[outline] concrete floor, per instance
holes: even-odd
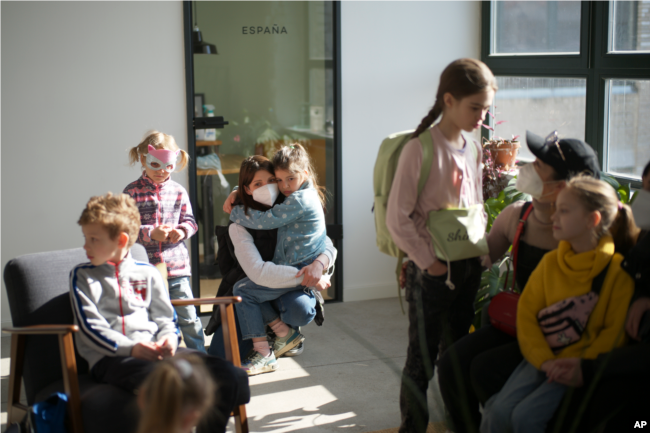
[[[302,329],[306,337],[304,354],[295,358],[280,358],[278,371],[249,378],[253,398],[247,407],[251,432],[281,433],[294,431],[325,432],[369,432],[399,426],[399,387],[401,371],[405,361],[408,320],[401,312],[398,299],[391,299],[330,304],[326,306],[324,326],[318,327],[313,323]],[[9,369],[9,338],[2,338],[2,424],[0,431],[5,431],[7,388]],[[441,422],[445,416],[435,377],[428,392],[431,422]],[[229,431],[235,431],[231,424]]]

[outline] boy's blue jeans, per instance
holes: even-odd
[[[204,353],[206,352],[202,324],[196,313],[196,307],[191,306],[175,306],[174,308],[178,317],[178,323],[185,343],[188,348],[198,350]],[[183,277],[169,278],[168,280],[170,299],[193,299],[193,295],[188,276]]]
[[[313,313],[312,320],[315,315],[315,298],[309,289],[302,286],[276,289],[256,284],[247,277],[235,284],[233,294],[242,298],[242,302],[235,305],[243,340],[266,337],[265,325],[281,316],[283,322],[296,326],[301,326],[305,315]],[[279,310],[280,314],[271,306],[270,301],[274,301]]]
[[[524,359],[510,377],[500,392],[493,396],[486,402],[480,428],[480,433],[504,433],[508,432],[521,433],[544,433],[547,425],[560,404],[567,389],[567,386],[554,382],[548,384],[546,373],[540,371]]]

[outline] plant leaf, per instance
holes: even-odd
[[[507,120],[500,120],[502,121],[498,121],[497,120],[496,125],[499,125],[507,122]]]
[[[625,200],[621,199],[621,201],[625,204],[630,204],[631,198],[631,193],[630,184],[628,183],[629,184],[622,185],[619,191],[623,190],[622,191],[625,195]]]
[[[488,125],[484,124],[482,124],[482,126],[491,131],[494,131],[494,128]]]
[[[615,190],[619,190],[620,185],[617,180],[613,177],[603,172],[600,173],[601,180],[603,180],[612,186]]]

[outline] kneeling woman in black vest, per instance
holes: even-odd
[[[217,262],[223,277],[217,296],[232,296],[234,283],[246,277],[258,284],[270,287],[292,287],[303,285],[306,289],[289,292],[274,301],[268,303],[281,321],[295,328],[305,326],[315,319],[317,324],[321,325],[323,320],[322,307],[323,301],[319,291],[329,288],[328,278],[323,278],[323,267],[328,270],[327,275],[331,276],[337,252],[329,238],[326,241],[326,251],[318,257],[316,261],[298,272],[295,267],[276,265],[272,261],[277,242],[282,240],[277,238],[277,230],[257,230],[245,228],[232,222],[229,226],[216,226],[216,233],[219,243]],[[224,205],[224,211],[230,213],[233,203],[244,205],[245,209],[250,208],[264,212],[284,199],[283,194],[277,194],[277,189],[271,186],[275,184],[274,169],[270,160],[263,156],[255,155],[244,160],[241,165],[238,190],[229,196]],[[217,330],[221,324],[219,309],[215,308],[205,331],[207,335],[215,333],[208,354],[224,357],[223,336],[221,330]],[[242,340],[241,332],[237,324],[240,352],[242,361],[252,348],[251,340]],[[285,353],[285,356],[297,354],[295,350]]]

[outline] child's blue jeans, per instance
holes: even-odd
[[[316,315],[316,299],[309,289],[306,294],[304,290],[294,290],[283,295],[274,301],[267,302],[266,304],[272,304],[275,311],[277,311],[269,321],[273,321],[279,315],[283,322],[295,329],[301,326],[306,326],[313,320]],[[216,356],[226,359],[223,334],[223,330],[220,326],[215,332],[208,350],[208,355]],[[250,351],[253,347],[251,340],[243,340],[242,335],[240,321],[235,308],[236,326],[241,359],[243,362]],[[268,320],[271,315],[269,315],[263,320]]]
[[[292,314],[303,315],[303,312],[315,307],[314,296],[309,289],[302,286],[275,289],[259,285],[248,278],[244,278],[235,284],[233,294],[242,298],[242,302],[235,305],[243,340],[266,337],[265,326],[279,317],[278,312],[271,306],[270,301],[275,301],[281,312],[282,320],[289,324],[299,324],[302,320],[291,318]],[[288,293],[301,291],[309,296],[297,296],[285,299],[284,295]],[[299,301],[307,304],[300,307],[285,305],[288,301],[294,303]]]
[[[500,392],[494,395],[486,402],[480,428],[480,433],[504,433],[508,432],[521,433],[544,433],[547,425],[561,402],[568,386],[553,382],[548,384],[546,373],[539,370],[524,359],[512,374]]]
[[[178,323],[185,343],[188,348],[198,350],[204,353],[206,352],[202,324],[196,313],[196,307],[191,306],[175,306],[174,308],[178,317]],[[170,299],[193,299],[193,295],[188,276],[183,277],[169,278],[168,280]]]

